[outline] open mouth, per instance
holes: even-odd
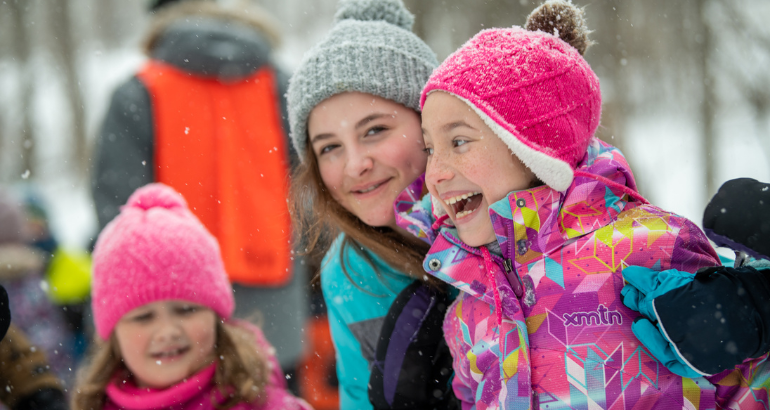
[[[190,347],[184,347],[156,353],[152,353],[151,356],[155,359],[159,360],[172,358],[180,356],[186,353],[190,350]]]
[[[358,190],[353,190],[352,192],[356,194],[364,194],[372,191],[376,189],[390,181],[391,177],[387,179],[372,185],[366,188]]]
[[[482,202],[483,196],[480,192],[471,192],[464,194],[444,200],[446,204],[452,207],[456,219],[460,219],[470,214],[478,208]]]

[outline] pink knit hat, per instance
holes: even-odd
[[[209,307],[221,317],[226,319],[230,317],[235,306],[231,286],[227,278],[217,241],[189,210],[183,197],[172,189],[162,184],[150,184],[135,191],[117,217],[107,225],[98,238],[93,255],[92,305],[96,331],[102,339],[107,340],[116,324],[122,316],[131,310],[145,304],[163,300],[183,300]]]
[[[582,11],[567,2],[557,0],[544,3],[529,16],[526,30],[519,27],[483,30],[450,56],[433,72],[421,95],[421,108],[432,91],[445,91],[465,101],[526,166],[542,181],[558,191],[566,191],[571,184],[576,166],[585,154],[589,142],[599,124],[601,112],[601,98],[599,80],[581,54],[589,43],[582,18]],[[570,40],[571,46],[558,36]],[[550,34],[536,29],[547,30],[556,34]]]

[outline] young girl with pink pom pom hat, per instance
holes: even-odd
[[[181,195],[163,184],[151,184],[135,191],[119,214],[101,233],[94,251],[92,305],[96,332],[99,338],[89,364],[83,368],[73,394],[72,409],[127,409],[144,410],[170,408],[185,409],[309,409],[306,403],[287,392],[286,383],[274,354],[274,350],[264,338],[260,329],[246,322],[230,320],[234,307],[232,290],[226,275],[217,241],[190,211]]]
[[[670,372],[635,337],[632,326],[639,314],[624,306],[620,292],[624,284],[621,271],[629,265],[694,272],[703,267],[718,265],[720,261],[701,230],[689,220],[650,205],[638,192],[631,169],[620,151],[593,136],[600,122],[601,96],[598,78],[581,54],[590,43],[581,10],[563,0],[551,0],[538,7],[528,18],[526,27],[482,30],[435,69],[421,95],[422,125],[428,161],[424,180],[429,193],[410,210],[397,215],[399,225],[432,245],[422,265],[427,273],[463,291],[449,308],[442,327],[454,361],[453,389],[465,409],[593,408],[612,409],[759,407],[768,400],[764,377],[756,387],[717,384],[768,373],[757,368],[765,359],[744,364],[733,376],[689,379]]]

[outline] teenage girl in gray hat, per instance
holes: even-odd
[[[425,170],[419,103],[420,92],[437,62],[435,53],[411,31],[413,17],[400,0],[342,0],[335,16],[335,25],[325,39],[306,53],[300,66],[291,79],[287,96],[292,141],[303,163],[293,179],[294,217],[300,231],[308,241],[307,252],[325,252],[320,275],[332,336],[336,350],[341,409],[372,409],[367,394],[370,371],[383,319],[398,293],[417,278],[423,278],[422,263],[427,247],[396,225],[393,204],[396,196],[421,176]],[[331,244],[324,247],[324,237],[332,238]]]

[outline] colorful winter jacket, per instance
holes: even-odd
[[[445,337],[453,355],[455,375],[453,386],[465,409],[593,408],[614,409],[686,408],[690,409],[737,408],[767,408],[767,382],[765,357],[743,364],[738,373],[732,373],[727,387],[716,386],[709,380],[726,382],[724,374],[698,379],[685,379],[668,371],[636,340],[630,326],[638,314],[623,306],[619,294],[624,284],[620,270],[630,265],[695,272],[701,267],[718,265],[720,260],[699,228],[686,218],[629,199],[616,188],[591,178],[578,177],[564,194],[545,186],[514,192],[490,206],[489,212],[503,257],[488,253],[487,248],[472,248],[461,242],[454,227],[445,225],[435,230],[429,197],[397,216],[398,224],[433,245],[424,262],[425,271],[463,291],[451,307],[444,323]],[[579,169],[636,190],[633,174],[619,150],[597,139],[593,139]]]
[[[340,253],[344,237],[341,233],[333,243],[322,262],[320,275],[321,287],[326,304],[330,330],[336,353],[336,367],[339,384],[340,410],[353,410],[372,409],[368,394],[368,385],[371,373],[370,368],[374,358],[381,327],[390,307],[398,294],[415,279],[393,269],[373,253],[363,250],[371,260],[371,263],[360,253],[349,247],[345,248],[344,261],[347,276],[343,268],[343,259]]]

